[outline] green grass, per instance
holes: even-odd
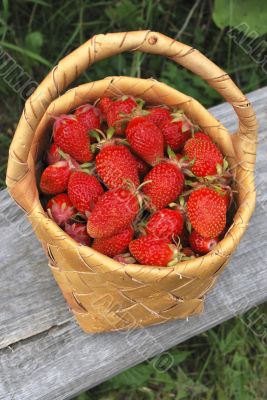
[[[174,37],[202,51],[216,63],[228,71],[244,92],[253,90],[266,84],[266,76],[259,66],[227,36],[225,30],[218,29],[212,19],[213,0],[194,1],[170,0],[96,0],[92,1],[72,0],[15,0],[11,1],[3,0],[0,6],[0,44],[35,81],[41,81],[50,69],[62,57],[96,33],[142,29],[152,29]],[[267,376],[266,348],[259,337],[238,318],[236,318],[188,341],[171,350],[175,360],[173,367],[164,374],[157,373],[149,361],[122,374],[78,397],[79,400],[162,399],[235,400],[262,400],[267,398],[266,376]],[[198,77],[165,59],[158,57],[137,53],[121,55],[95,65],[80,78],[79,83],[102,78],[109,75],[127,75],[148,77],[152,76],[194,97],[207,107],[221,102],[220,96]],[[0,186],[4,186],[5,171],[9,144],[23,106],[23,100],[18,97],[0,77]],[[265,311],[263,307],[255,311],[261,315]],[[259,332],[262,322],[258,320],[256,325]]]

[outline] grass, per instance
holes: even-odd
[[[11,1],[3,0],[0,6],[0,45],[35,81],[40,81],[59,59],[96,33],[142,29],[150,29],[163,32],[201,50],[216,63],[228,71],[245,93],[265,85],[266,77],[260,66],[254,63],[250,57],[228,37],[225,30],[220,30],[214,23],[212,17],[213,0],[194,1],[170,0],[96,0],[92,1],[72,0],[15,0]],[[262,400],[267,398],[266,377],[267,373],[266,346],[257,332],[266,332],[266,325],[260,318],[255,324],[253,332],[244,321],[250,318],[248,313],[242,319],[237,318],[192,339],[171,350],[175,361],[173,367],[163,374],[156,371],[149,362],[137,366],[82,395],[76,399],[83,400],[158,399],[237,400]],[[121,55],[94,65],[80,78],[79,82],[89,81],[117,74],[148,77],[152,76],[194,97],[207,107],[222,102],[220,96],[198,77],[165,59],[159,57],[135,53]],[[1,118],[0,133],[0,185],[4,187],[4,181],[8,149],[13,132],[23,107],[23,100],[0,78],[0,114]],[[256,309],[256,314],[261,317],[267,309],[263,306]]]

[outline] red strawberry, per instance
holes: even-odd
[[[120,99],[114,101],[108,106],[107,113],[107,123],[109,127],[114,127],[117,134],[121,134],[124,133],[126,124],[125,118],[129,117],[129,116],[135,107],[137,107],[137,103],[132,98],[128,97]]]
[[[208,135],[201,131],[197,131],[199,132],[195,132],[193,135],[194,138],[196,139],[200,139],[210,141],[212,142],[211,138]]]
[[[149,165],[147,163],[137,156],[135,156],[135,158],[137,166],[137,170],[139,177],[142,177],[148,173],[149,169]]]
[[[73,158],[69,155],[65,153],[54,143],[52,143],[47,153],[47,160],[48,164],[52,165],[59,161],[63,160],[68,161],[71,169],[80,169],[80,166],[78,162]]]
[[[90,236],[96,238],[108,237],[117,234],[131,224],[138,213],[139,207],[137,196],[129,190],[118,188],[106,192],[101,196],[88,219],[87,229]]]
[[[67,221],[75,215],[75,209],[67,194],[63,193],[64,194],[59,194],[55,196],[49,200],[46,206],[46,208],[53,219],[59,226],[63,226]]]
[[[127,251],[129,244],[131,241],[133,237],[134,231],[132,227],[131,226],[127,228],[118,233],[113,236],[105,238],[97,238],[95,239],[92,247],[99,252],[106,255],[110,257],[113,257],[126,251]]]
[[[181,250],[183,254],[187,257],[194,257],[195,255],[195,254],[191,248],[189,247],[183,247],[185,248],[181,248],[183,249]]]
[[[191,131],[189,126],[186,121],[182,120],[177,121],[165,120],[160,126],[160,128],[164,137],[165,142],[173,151],[177,151],[181,149],[186,141],[188,140],[191,135]]]
[[[74,114],[77,118],[78,121],[86,127],[88,133],[89,132],[95,129],[99,129],[100,127],[100,111],[96,108],[90,104],[86,104],[79,107],[75,110]]]
[[[144,265],[163,266],[167,266],[170,262],[174,260],[177,253],[177,249],[176,246],[163,239],[158,239],[153,236],[149,235],[147,236],[143,236],[131,242],[129,246],[130,251],[134,258],[136,258],[140,263]]]
[[[72,224],[65,224],[65,228],[64,229],[66,233],[79,243],[83,245],[89,246],[90,244],[90,238],[87,232],[86,225],[81,223],[74,223]]]
[[[201,177],[217,174],[217,164],[222,165],[223,163],[223,157],[220,151],[214,143],[210,141],[201,139],[191,138],[186,143],[184,149],[185,155],[188,157],[189,161],[193,161],[193,164],[191,168],[192,171],[196,176]]]
[[[175,239],[182,233],[183,225],[183,216],[179,210],[163,209],[154,213],[148,222],[145,229],[148,234],[157,238],[162,239],[170,240]]]
[[[223,230],[226,224],[226,204],[224,198],[214,190],[206,187],[195,190],[191,193],[188,200],[187,205],[187,214],[190,222],[195,231],[199,234],[205,238],[216,238]]]
[[[192,248],[196,253],[205,254],[212,250],[216,245],[218,242],[218,238],[205,238],[200,235],[195,231],[193,231],[190,236],[189,238],[190,244]]]
[[[183,189],[184,183],[184,176],[181,171],[179,167],[173,162],[163,161],[155,166],[146,176],[143,182],[152,181],[144,185],[142,189],[146,196],[148,196],[150,200],[150,207],[157,209],[161,209],[165,207],[170,203],[176,200],[181,193]]]
[[[55,142],[61,149],[72,157],[79,162],[83,163],[91,161],[93,157],[90,146],[90,138],[88,133],[88,129],[83,124],[78,121],[76,116],[70,115],[63,115],[58,118],[54,124],[53,131],[54,138]]]
[[[58,162],[45,168],[41,176],[40,183],[40,187],[42,192],[48,194],[57,194],[63,192],[67,189],[69,178],[71,174],[71,169],[68,161],[58,161]]]
[[[163,121],[170,120],[172,119],[170,112],[167,108],[161,107],[156,107],[146,110],[150,112],[149,113],[146,117],[147,120],[153,123],[157,126],[161,126],[160,125]]]
[[[149,164],[154,165],[159,159],[163,158],[164,150],[164,141],[163,136],[159,128],[155,125],[147,120],[146,117],[134,117],[129,123],[127,127],[126,132],[127,139],[133,151],[144,160]]]
[[[106,115],[109,107],[112,103],[112,101],[111,99],[107,97],[103,97],[103,99],[102,97],[97,105],[102,114],[102,116],[106,118]]]
[[[59,152],[60,149],[59,148],[55,143],[52,143],[48,151],[47,152],[47,160],[48,164],[52,165],[61,160],[62,160],[62,157]]]
[[[68,193],[69,197],[73,204],[81,213],[85,214],[91,211],[98,200],[98,198],[102,195],[104,191],[100,183],[96,177],[85,172],[81,171],[75,171],[71,176],[69,180],[68,187]]]
[[[96,158],[96,169],[97,173],[107,187],[111,189],[124,185],[128,182],[132,182],[135,186],[139,186],[139,180],[136,161],[134,157],[131,153],[128,148],[122,145],[108,144],[103,146]]]

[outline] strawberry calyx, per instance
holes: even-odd
[[[185,261],[194,258],[194,256],[187,256],[184,252],[183,254],[182,248],[180,244],[176,245],[172,244],[169,244],[170,249],[173,251],[173,257],[171,261],[167,264],[167,267],[173,267],[177,264],[182,261]]]

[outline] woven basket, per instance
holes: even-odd
[[[254,111],[246,98],[230,79],[228,75],[198,51],[161,34],[149,31],[136,31],[95,36],[63,59],[53,69],[27,101],[10,149],[7,176],[7,184],[10,194],[25,211],[48,257],[51,270],[65,298],[83,330],[87,332],[113,331],[161,323],[198,314],[203,310],[203,296],[213,285],[218,275],[223,269],[244,233],[255,206],[254,169],[256,146],[256,121]],[[49,141],[48,131],[52,124],[52,115],[59,115],[65,113],[86,102],[91,102],[105,95],[113,96],[125,94],[141,97],[150,104],[166,104],[170,106],[176,106],[185,111],[186,115],[212,137],[228,160],[236,179],[237,199],[238,206],[233,223],[223,240],[207,255],[187,261],[180,262],[176,266],[163,268],[137,265],[123,265],[101,254],[89,247],[79,245],[51,220],[43,209],[39,199],[36,177],[42,154]],[[96,82],[92,82],[73,88],[60,97],[65,88],[91,65],[98,61],[123,52],[136,50],[165,56],[203,78],[232,105],[239,119],[239,127],[237,133],[230,136],[226,128],[219,122],[200,104],[192,98],[153,79],[139,79],[128,77],[110,77]]]

